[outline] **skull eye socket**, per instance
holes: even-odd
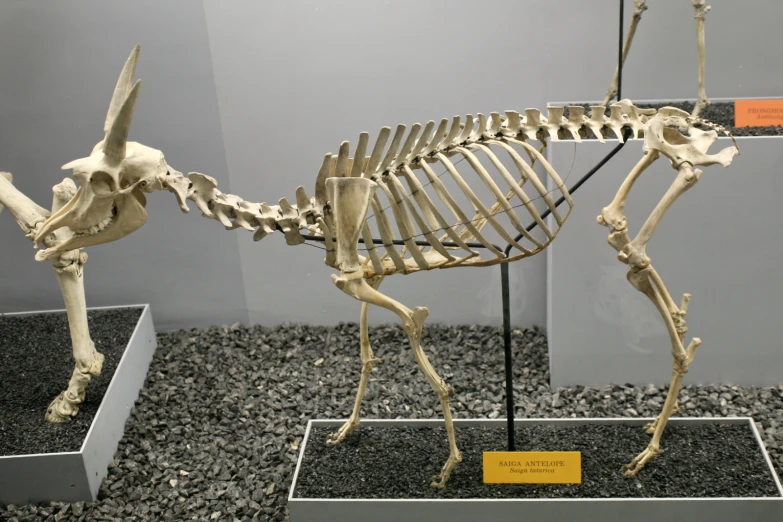
[[[116,192],[116,184],[114,178],[109,174],[103,171],[98,171],[93,173],[90,179],[90,187],[94,194],[98,196],[110,196]]]

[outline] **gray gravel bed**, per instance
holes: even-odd
[[[11,316],[0,316],[0,403],[3,407],[3,413],[0,417],[0,455],[15,455],[78,451],[82,444],[141,314],[141,309],[133,308],[87,311],[92,341],[105,358],[100,376],[92,378],[87,388],[85,400],[80,406],[77,416],[69,423],[50,423],[45,420],[45,413],[52,400],[65,390],[74,368],[67,316],[65,312]]]
[[[463,461],[454,469],[446,489],[429,488],[430,477],[440,471],[449,454],[445,428],[430,426],[400,426],[368,427],[350,434],[338,447],[323,445],[326,436],[335,430],[325,427],[312,427],[298,476],[294,498],[351,499],[375,498],[394,499],[427,498],[441,499],[512,498],[644,498],[781,497],[767,463],[760,452],[752,429],[748,423],[741,425],[718,424],[667,426],[667,450],[651,462],[633,479],[626,478],[618,471],[649,444],[650,438],[640,427],[620,424],[592,424],[577,426],[549,425],[521,426],[515,431],[517,448],[527,451],[575,451],[581,453],[582,482],[578,484],[533,484],[483,485],[482,451],[506,451],[507,433],[504,425],[484,426],[458,426],[455,431],[458,445],[463,450]]]
[[[208,521],[287,520],[286,497],[308,418],[345,418],[350,412],[360,371],[357,324],[344,324],[333,328],[287,325],[275,328],[233,326],[158,334],[159,345],[146,381],[97,502],[0,508],[0,520],[29,521],[58,520],[204,520]],[[552,390],[548,384],[548,365],[545,334],[540,329],[514,330],[516,413],[519,417],[655,416],[662,405],[666,389],[617,385],[600,389],[582,387]],[[501,329],[495,327],[427,325],[422,343],[438,371],[455,388],[454,415],[458,418],[503,416],[503,354]],[[414,361],[400,326],[372,327],[371,342],[382,363],[374,369],[362,414],[376,418],[424,418],[441,416],[436,398]],[[779,473],[783,470],[783,387],[745,388],[726,386],[686,387],[680,396],[684,416],[752,416],[756,421]]]

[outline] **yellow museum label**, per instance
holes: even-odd
[[[771,99],[767,100],[735,100],[735,127],[764,126],[783,125],[783,99]]]
[[[538,484],[581,484],[582,479],[581,452],[483,452],[483,480],[485,484],[515,484],[519,483]]]

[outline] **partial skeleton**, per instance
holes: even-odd
[[[51,211],[39,206],[15,187],[10,173],[0,173],[0,212],[6,207],[28,238],[48,248],[36,253],[36,260],[50,260],[61,289],[67,312],[75,364],[74,371],[66,389],[51,402],[45,416],[46,420],[55,423],[69,420],[78,413],[79,406],[84,400],[87,386],[92,377],[100,375],[105,356],[96,350],[88,328],[83,276],[87,255],[83,248],[117,240],[140,228],[147,220],[145,192],[166,188],[176,193],[183,211],[189,210],[184,202],[187,191],[187,180],[184,186],[166,183],[169,178],[183,179],[182,175],[168,166],[161,152],[141,144],[127,141],[131,121],[141,82],[132,85],[139,49],[136,45],[120,74],[105,121],[103,139],[96,144],[90,156],[70,162],[61,168],[72,170],[79,185],[78,189],[69,177],[53,188],[54,196]]]
[[[711,9],[706,0],[692,0],[696,29],[698,64],[698,94],[692,117],[698,117],[703,109],[709,104],[706,94],[704,79],[705,75],[705,19],[707,12]],[[646,0],[634,0],[634,8],[623,46],[619,67],[623,66],[631,46],[633,38],[644,11],[648,9]],[[619,71],[617,67],[612,80],[601,105],[607,105],[618,93],[618,83]]]
[[[450,119],[413,125],[406,135],[406,126],[398,125],[388,146],[391,128],[384,127],[371,147],[368,133],[360,134],[353,156],[348,142],[342,142],[337,155],[327,154],[317,175],[314,199],[307,196],[303,187],[296,188],[296,206],[282,198],[276,206],[248,202],[235,195],[221,194],[213,177],[190,172],[193,188],[188,194],[205,216],[220,221],[228,230],[241,227],[255,232],[256,241],[279,229],[291,245],[302,243],[301,229],[325,240],[327,265],[341,272],[331,276],[338,289],[362,302],[360,321],[360,349],[362,369],[353,410],[347,422],[326,441],[337,445],[358,425],[360,408],[372,368],[379,362],[371,349],[368,332],[368,312],[370,304],[392,311],[400,318],[416,360],[441,403],[451,453],[439,474],[433,476],[432,485],[443,488],[462,457],[457,447],[450,407],[451,389],[432,366],[421,345],[422,325],[429,312],[426,307],[410,308],[377,290],[386,276],[453,267],[490,266],[526,258],[544,250],[555,237],[575,204],[561,178],[530,141],[593,138],[642,139],[643,157],[627,177],[611,204],[603,209],[597,222],[610,228],[609,242],[618,252],[618,259],[629,266],[628,278],[632,285],[650,298],[661,313],[672,340],[673,376],[663,412],[646,429],[654,435],[648,447],[623,469],[628,476],[638,473],[651,458],[660,453],[661,435],[675,407],[682,380],[701,341],[696,337],[684,348],[685,316],[690,295],[685,294],[677,306],[646,255],[646,246],[670,205],[702,177],[698,166],[729,165],[738,151],[736,143],[714,154],[706,153],[721,132],[731,137],[725,129],[675,108],[638,109],[628,99],[612,105],[608,117],[603,106],[592,107],[588,118],[582,106],[569,107],[567,118],[563,107],[549,107],[547,118],[535,109],[527,109],[524,116],[514,111]],[[677,172],[677,177],[634,239],[630,238],[624,209],[631,187],[645,169],[663,155]],[[552,195],[530,165],[537,161],[569,207],[563,214],[555,205]],[[485,224],[517,250],[508,257],[481,233]],[[534,220],[545,235],[542,240],[530,234],[516,214],[516,208]],[[451,179],[469,204],[461,206],[445,186],[443,179]],[[548,227],[533,203],[539,198],[551,212],[554,223]],[[385,253],[381,256],[372,241],[372,222],[380,233]],[[475,194],[481,185],[492,194],[491,206]],[[460,173],[453,158],[466,159],[466,167]],[[466,244],[474,239],[486,248],[480,252]],[[359,238],[367,245],[367,257],[359,254]],[[418,235],[427,239],[423,247],[412,240]],[[500,215],[506,215],[511,226],[500,224]],[[524,236],[526,245],[515,241],[514,235]],[[405,245],[398,250],[394,240],[401,240]],[[513,174],[502,159],[516,170]]]
[[[131,84],[138,54],[137,46],[122,71],[107,119],[115,122],[90,156],[69,164],[81,186],[69,203],[57,205],[52,215],[42,209],[24,224],[29,237],[48,246],[35,259],[60,260],[87,246],[118,239],[140,227],[146,219],[143,192],[166,189],[176,194],[183,212],[188,210],[185,200],[193,201],[205,217],[220,221],[226,229],[243,228],[253,232],[255,241],[280,230],[290,246],[305,242],[302,232],[322,238],[326,247],[326,264],[340,272],[331,276],[336,287],[362,303],[360,325],[361,375],[353,411],[347,422],[327,440],[331,444],[340,443],[359,423],[360,407],[372,369],[378,362],[370,346],[367,321],[370,304],[390,310],[401,319],[415,358],[439,400],[443,411],[450,453],[440,473],[434,476],[431,485],[443,488],[462,457],[457,447],[450,407],[451,390],[430,363],[421,345],[422,328],[429,311],[424,307],[410,308],[377,290],[385,276],[456,267],[491,266],[529,257],[547,248],[569,216],[573,203],[564,182],[531,141],[594,138],[643,139],[643,157],[622,185],[613,202],[603,210],[597,221],[611,229],[609,243],[620,252],[618,258],[629,266],[628,280],[652,300],[663,316],[672,340],[674,363],[672,383],[663,412],[649,428],[655,434],[649,446],[627,467],[626,474],[636,474],[660,449],[660,437],[675,406],[682,378],[694,356],[698,338],[683,349],[688,294],[677,307],[645,253],[646,245],[672,202],[700,179],[702,171],[695,167],[717,164],[727,167],[738,152],[736,144],[711,155],[706,151],[724,129],[675,108],[639,109],[626,99],[612,105],[608,117],[603,106],[592,107],[589,115],[580,107],[549,107],[546,118],[536,109],[453,118],[394,129],[384,127],[372,145],[368,133],[361,133],[352,155],[349,142],[342,143],[337,154],[326,154],[316,180],[313,198],[301,186],[296,189],[296,205],[283,198],[275,205],[252,202],[218,191],[216,179],[193,171],[186,178],[166,165],[161,152],[125,140],[139,84]],[[679,174],[635,238],[631,240],[623,211],[629,191],[643,170],[663,155]],[[16,204],[9,184],[0,186],[0,197],[17,217],[33,204]],[[482,231],[487,223],[495,234],[517,249],[507,257]],[[542,238],[527,232],[516,210],[537,222]],[[554,223],[546,224],[535,204],[543,203],[551,212]],[[550,191],[531,165],[538,162],[554,189]],[[551,193],[559,191],[568,207],[564,212],[556,207]],[[382,240],[383,254],[372,242],[374,226]],[[359,254],[359,238],[366,242],[367,257]],[[59,233],[72,237],[74,228],[80,233],[67,241],[57,240]],[[457,187],[456,196],[448,191],[446,179]],[[417,235],[426,238],[424,246],[415,244]],[[478,196],[480,188],[490,193],[489,199]],[[475,241],[485,247],[481,252],[470,246]]]

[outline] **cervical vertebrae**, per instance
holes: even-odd
[[[296,192],[297,205],[292,205],[284,198],[275,205],[251,203],[243,200],[237,196],[220,192],[217,188],[217,181],[210,176],[194,172],[187,175],[191,183],[187,198],[195,203],[205,217],[216,219],[228,229],[241,228],[251,231],[255,231],[253,239],[258,241],[277,230],[284,232],[288,244],[293,245],[305,242],[299,230],[307,229],[315,224],[316,213],[312,205],[312,199],[306,195],[303,187],[299,187]]]

